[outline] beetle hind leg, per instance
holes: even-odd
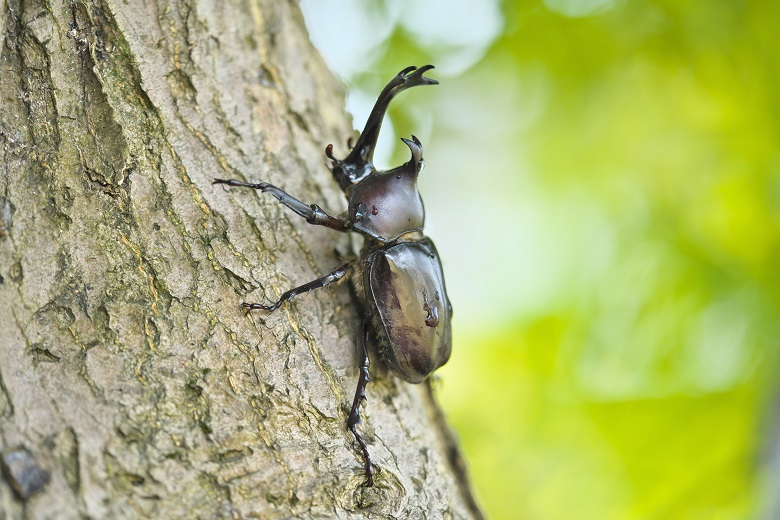
[[[302,293],[310,292],[312,290],[325,287],[338,282],[347,274],[352,262],[346,262],[338,267],[330,273],[322,277],[284,292],[276,302],[270,305],[265,305],[257,303],[241,303],[248,311],[255,310],[264,310],[270,312],[275,310],[283,303]]]
[[[364,484],[367,487],[373,487],[373,482],[374,468],[366,445],[362,437],[357,430],[356,426],[361,423],[359,409],[360,405],[366,398],[365,390],[370,380],[369,373],[369,358],[366,343],[367,325],[364,320],[361,328],[361,332],[359,336],[359,355],[361,356],[360,373],[354,399],[347,422],[348,429],[351,431],[360,447],[363,456],[366,480]]]

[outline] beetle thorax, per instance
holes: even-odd
[[[347,193],[349,200],[349,215],[353,229],[366,234],[381,242],[390,242],[402,235],[413,231],[422,230],[424,222],[424,208],[417,187],[416,172],[398,169],[393,171],[379,173],[375,171],[350,188]]]

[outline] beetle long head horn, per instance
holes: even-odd
[[[414,86],[421,85],[435,85],[440,83],[437,80],[430,78],[424,76],[424,73],[435,68],[433,65],[426,65],[418,68],[411,66],[404,69],[398,73],[395,79],[397,82],[402,83],[404,89]]]
[[[424,165],[422,143],[412,134],[412,140],[401,138],[402,141],[409,147],[412,156],[411,161],[406,164],[411,164],[413,167],[416,175],[423,169]]]

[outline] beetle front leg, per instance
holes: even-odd
[[[271,312],[278,308],[281,304],[291,299],[299,294],[308,292],[315,289],[322,288],[339,281],[346,275],[351,265],[351,261],[341,265],[327,275],[302,285],[289,290],[282,294],[278,301],[271,305],[265,305],[257,303],[241,303],[248,310],[263,310]]]
[[[309,224],[324,226],[339,231],[347,231],[350,226],[349,221],[345,219],[339,219],[328,214],[315,204],[309,205],[291,196],[279,188],[266,182],[254,183],[249,183],[233,179],[219,179],[215,178],[212,184],[225,184],[229,186],[240,187],[246,187],[256,189],[269,193],[279,200],[282,204],[291,209],[297,214],[306,219]]]
[[[364,485],[367,487],[373,487],[373,465],[366,444],[356,429],[356,425],[361,423],[359,411],[360,404],[366,399],[365,389],[370,380],[369,373],[369,358],[366,343],[367,326],[365,321],[363,321],[359,338],[359,354],[361,357],[360,374],[351,410],[347,422],[348,429],[352,432],[361,449],[364,461],[366,480]]]

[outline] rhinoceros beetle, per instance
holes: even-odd
[[[391,100],[405,89],[421,85],[433,85],[439,82],[423,76],[434,66],[407,67],[390,80],[379,95],[363,131],[348,156],[342,160],[334,158],[332,145],[326,146],[325,155],[331,160],[333,177],[345,193],[349,210],[341,217],[331,216],[315,204],[309,205],[292,197],[279,188],[268,183],[249,183],[232,179],[214,179],[213,184],[253,188],[269,193],[309,223],[341,231],[356,231],[366,238],[359,258],[343,263],[327,275],[287,291],[274,304],[242,303],[248,312],[252,310],[272,311],[297,295],[338,282],[349,274],[357,294],[363,301],[365,314],[358,340],[360,356],[360,375],[347,423],[362,452],[367,486],[373,486],[374,470],[368,449],[356,426],[361,423],[359,410],[369,379],[369,359],[366,343],[368,332],[372,330],[379,343],[378,351],[387,364],[403,379],[411,383],[420,383],[448,360],[451,350],[451,324],[452,308],[446,292],[441,263],[433,242],[423,234],[424,210],[417,186],[417,178],[424,165],[422,143],[415,137],[402,140],[411,150],[411,160],[401,166],[387,171],[377,171],[373,164],[373,155],[384,116]]]

